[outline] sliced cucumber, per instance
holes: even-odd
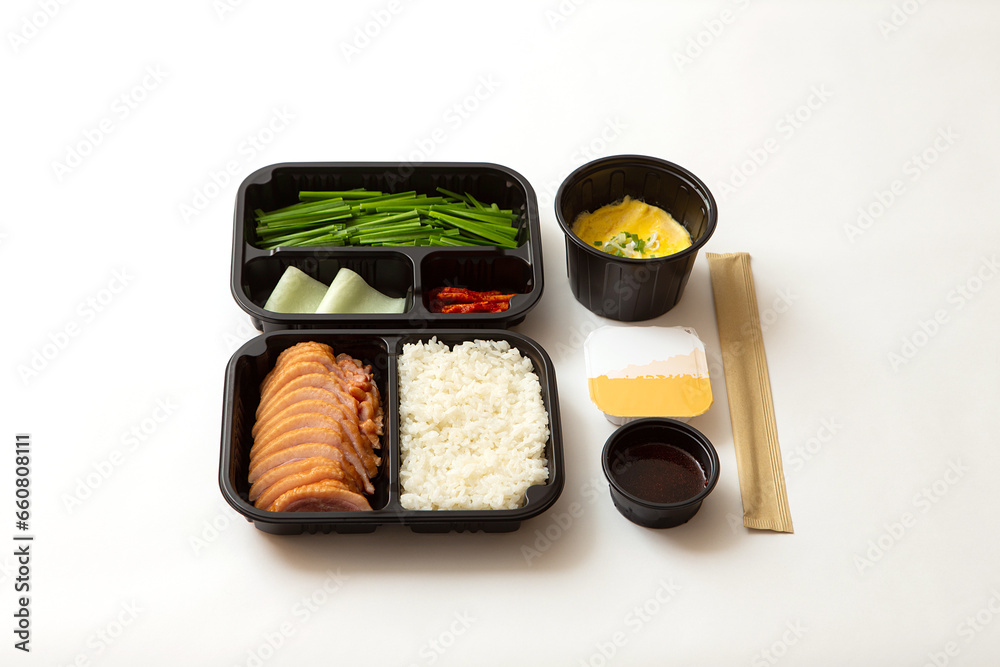
[[[293,266],[289,266],[285,270],[264,306],[265,310],[282,313],[315,313],[327,292],[327,285],[311,277]]]
[[[406,298],[392,298],[369,286],[361,276],[347,268],[341,268],[315,311],[318,314],[349,314],[398,313],[404,313]]]

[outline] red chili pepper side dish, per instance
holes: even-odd
[[[503,294],[495,290],[479,292],[463,288],[451,287],[438,287],[431,289],[428,293],[430,300],[429,306],[431,311],[437,313],[478,313],[501,312],[508,310],[510,306],[510,300],[515,294]]]

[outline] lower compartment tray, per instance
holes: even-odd
[[[223,496],[232,507],[262,531],[275,534],[372,532],[380,525],[395,524],[408,526],[415,532],[482,531],[507,532],[518,529],[522,521],[540,514],[554,504],[564,487],[563,453],[555,370],[547,353],[533,340],[508,330],[423,330],[411,333],[382,331],[317,329],[275,331],[253,338],[235,352],[226,369],[219,481]],[[548,474],[546,483],[528,487],[524,501],[518,509],[456,510],[409,510],[400,504],[399,388],[397,361],[405,343],[426,342],[433,338],[449,346],[473,340],[505,341],[531,362],[541,388],[542,400],[548,416],[549,437],[545,446]],[[272,512],[256,508],[249,500],[249,454],[253,441],[251,431],[260,398],[260,384],[282,351],[305,340],[328,344],[338,353],[346,353],[372,367],[373,377],[381,395],[384,409],[381,464],[372,481],[374,492],[368,498],[373,511],[297,512]]]

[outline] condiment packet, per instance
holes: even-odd
[[[613,424],[621,425],[643,417],[669,417],[685,421],[708,410],[713,400],[704,345],[694,330],[686,327],[629,327],[605,326],[594,331],[587,337],[584,348],[590,398]]]
[[[792,533],[793,529],[788,503],[770,385],[749,253],[706,253],[710,270],[734,440],[745,527]]]

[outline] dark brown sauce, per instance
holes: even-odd
[[[691,499],[707,486],[706,476],[699,462],[689,453],[667,443],[649,443],[630,447],[617,457],[612,466],[612,471],[618,484],[630,494],[646,501],[658,503],[676,503]]]

